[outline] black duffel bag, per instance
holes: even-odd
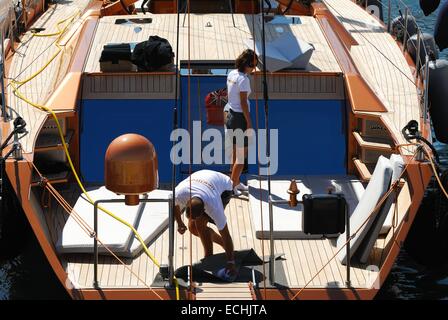
[[[173,63],[174,53],[170,44],[166,39],[156,36],[150,36],[148,40],[137,44],[134,49],[132,55],[132,63],[136,65],[139,71],[155,71],[166,65]]]

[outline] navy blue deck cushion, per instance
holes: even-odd
[[[441,51],[448,47],[448,1],[446,1],[446,2],[442,4],[436,23],[435,27],[434,36],[436,43]]]

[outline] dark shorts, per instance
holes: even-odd
[[[227,114],[226,125],[227,130],[228,129],[233,129],[231,130],[241,129],[244,133],[247,129],[247,122],[243,113],[239,112],[234,112],[231,108]],[[244,147],[248,147],[248,140],[247,136],[244,136]],[[234,137],[233,138],[233,145],[236,145],[238,140]]]
[[[225,209],[229,202],[232,197],[233,193],[233,191],[225,190],[221,195],[222,205],[223,203],[223,208]],[[209,222],[215,224],[214,220],[205,212],[204,212],[207,217]],[[187,218],[189,218],[189,214],[186,214]]]

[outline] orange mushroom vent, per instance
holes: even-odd
[[[105,156],[105,185],[107,189],[118,194],[125,194],[125,201],[126,205],[139,205],[139,195],[150,192],[158,187],[158,171],[157,157],[154,146],[149,140],[142,136],[137,134],[126,134],[118,137],[110,143]]]

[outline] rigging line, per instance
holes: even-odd
[[[67,201],[52,184],[49,180],[44,177],[37,167],[28,157],[25,153],[24,157],[27,161],[27,165],[31,168],[35,170],[41,179],[45,179],[45,188],[55,199],[68,214],[74,218],[75,222],[77,222],[79,226],[88,236],[92,236],[94,234],[94,230],[90,226],[77,212]],[[98,237],[96,234],[95,237],[102,246],[107,250],[123,265],[133,274],[146,286],[151,290],[162,300],[163,300],[157,292],[153,290],[151,286],[149,285],[143,280],[108,248]]]
[[[58,50],[56,52],[51,58],[51,60],[54,60],[61,50],[61,46],[62,47],[66,46],[64,45],[57,44],[57,43],[61,38],[61,36],[73,22],[77,14],[81,12],[78,12],[78,13],[74,15],[73,14],[72,21],[70,21],[64,28],[59,35],[60,36],[56,38],[40,53],[26,66],[16,75],[13,77],[5,77],[6,79],[12,81],[7,84],[5,88],[7,88],[11,86],[11,82],[16,82],[20,84],[20,83],[25,81],[26,80],[19,81],[15,80],[20,76],[32,66],[33,66],[36,61],[49,49],[50,49],[56,42]],[[34,34],[30,37],[30,41],[35,35]],[[84,20],[80,23],[82,23],[87,20],[86,19],[82,19]],[[51,61],[49,61],[48,63],[49,65]],[[41,68],[45,70],[45,67]],[[66,20],[70,19],[69,17],[68,19],[64,19]]]
[[[180,21],[179,0],[176,0],[177,12],[176,38],[176,43],[175,78],[174,108],[173,109],[173,131],[176,131],[178,128],[178,115],[179,83],[180,79],[179,74],[179,47],[180,31],[179,27]],[[175,187],[176,189],[177,171],[176,173],[177,168],[175,159],[172,159],[172,179],[171,186],[172,196],[171,209],[172,215],[176,215],[176,192]],[[174,229],[172,232],[174,233],[172,246],[175,248],[175,245],[177,233],[175,231],[175,220],[170,227]],[[172,264],[173,270],[174,268],[174,251],[173,253],[172,260]],[[174,147],[176,141],[173,141],[172,146]],[[170,272],[174,272],[175,271],[170,269]],[[172,157],[175,157],[174,153]]]
[[[89,228],[87,230],[82,228],[82,224],[86,224],[85,220],[75,211],[73,207],[64,203],[66,201],[58,191],[54,187],[51,183],[47,183],[46,188],[49,192],[68,214],[74,218],[74,219],[87,235],[90,236],[94,235],[94,237],[110,254],[132,274],[144,285],[154,293],[160,300],[165,300],[161,296],[136,273],[119,258],[107,245],[102,242],[98,235],[95,235],[93,230]]]
[[[267,81],[266,58],[266,39],[265,20],[265,16],[263,3],[264,2],[260,1],[261,18],[262,28],[262,51],[263,59],[262,57],[263,71],[263,94],[265,115],[266,145],[266,153],[268,161],[267,183],[268,187],[268,204],[271,196],[271,176],[270,167],[271,163],[270,146],[269,119],[269,105],[268,103],[269,99]],[[271,259],[275,250],[270,240],[269,249],[270,247],[270,276],[275,276],[271,269],[272,269],[274,264]],[[272,229],[273,223],[271,216],[271,206],[269,206],[270,238],[271,240],[273,231]],[[272,282],[272,279],[269,280]]]
[[[407,79],[415,86],[415,80],[414,80],[410,78],[389,58],[376,46],[371,42],[367,38],[361,31],[363,31],[361,29],[357,29],[355,25],[350,22],[347,22],[357,33],[358,34],[362,37],[377,51],[396,69]],[[329,3],[327,2],[329,1],[324,1],[326,5],[332,8],[336,13],[342,17],[343,15]]]
[[[367,223],[377,212],[382,206],[386,200],[389,195],[398,187],[400,179],[403,177],[406,172],[408,167],[416,156],[417,152],[416,150],[411,159],[407,163],[405,167],[397,179],[390,187],[386,193],[382,196],[375,207],[371,211],[367,217],[363,222],[358,229],[349,236],[349,240],[345,242],[327,262],[317,272],[290,300],[295,300],[308,286],[312,282],[331,262],[347,245],[356,235]],[[350,259],[350,257],[346,257],[346,259]]]
[[[68,163],[77,183],[90,203],[93,205],[94,201],[90,196],[84,187],[77,173],[70,155],[68,149],[61,126],[56,114],[52,109],[42,105],[33,102],[21,94],[17,87],[13,84],[11,84],[13,89],[14,94],[21,100],[38,109],[46,112],[50,114],[54,120],[56,124],[61,141],[63,146],[64,152],[67,157]],[[112,212],[101,206],[98,206],[98,208],[110,216],[126,226],[131,229],[134,234],[138,240],[142,245],[143,249],[148,256],[157,267],[161,266],[151,253],[144,242],[137,230],[131,224],[112,213]],[[179,299],[179,289],[176,278],[175,280],[176,288],[176,298]]]
[[[437,170],[433,159],[432,158],[429,150],[428,150],[426,145],[423,145],[423,150],[430,162],[430,164],[438,184],[443,193],[448,200],[448,192],[441,181]]]
[[[193,154],[192,150],[194,141],[192,141],[191,128],[191,124],[192,120],[191,115],[191,54],[191,33],[190,4],[190,0],[187,0],[187,16],[188,20],[187,39],[187,58],[188,56],[187,65],[187,97],[188,119],[188,130],[190,143],[189,166],[189,200],[190,218],[188,218],[188,224],[190,219],[192,219],[192,202],[191,204],[192,196],[192,160]],[[190,286],[189,290],[193,293],[193,255],[192,251],[193,247],[193,236],[191,230],[189,230],[189,255],[190,263],[189,267],[190,273],[190,277],[189,282]]]
[[[264,235],[263,206],[262,195],[262,185],[260,171],[261,173],[260,162],[259,164],[260,154],[259,142],[257,138],[257,154],[258,158],[257,159],[258,175],[259,189],[260,215],[262,235]],[[255,10],[254,1],[251,2],[252,8],[252,19],[253,47],[253,51],[256,52],[256,43],[255,20]],[[259,114],[258,91],[254,90],[255,97],[256,117],[256,128],[258,134],[259,126]],[[263,278],[264,294],[264,299],[267,299],[266,272],[266,267],[264,262],[262,265]],[[264,236],[261,236],[261,243],[262,247],[261,252],[264,260],[265,255],[264,240]],[[257,73],[255,69],[254,76],[254,83],[257,83]],[[254,65],[255,63],[255,54],[254,56]]]

